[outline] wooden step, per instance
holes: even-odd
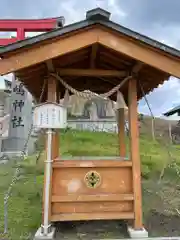
[[[132,212],[123,212],[119,213],[111,212],[97,212],[95,213],[77,213],[63,214],[59,214],[53,215],[51,216],[51,220],[52,222],[61,221],[71,221],[88,220],[113,220],[117,219],[121,220],[130,219],[134,219],[134,213]]]

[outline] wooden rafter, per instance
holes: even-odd
[[[92,47],[91,51],[90,64],[90,68],[95,68],[96,64],[96,59],[98,47],[98,44],[93,44]]]
[[[35,73],[41,71],[39,72],[47,70],[46,69],[46,65],[40,64],[39,65],[27,68],[20,71],[18,71],[18,75],[20,76],[24,76],[25,72],[27,74],[30,74]]]
[[[57,68],[57,70],[61,76],[87,76],[96,77],[100,76],[107,77],[122,77],[126,75],[126,71],[109,70],[99,69],[75,69]]]
[[[132,64],[127,60],[122,59],[124,58],[119,58],[119,57],[114,55],[110,52],[106,52],[104,51],[106,50],[102,51],[100,56],[108,61],[108,59],[111,63],[112,62],[116,64],[120,64],[119,63],[123,65],[124,64],[125,66],[129,66]]]
[[[27,51],[25,50],[26,55],[25,53],[24,55],[24,51],[20,51],[8,57],[1,60],[0,61],[0,75],[2,75],[20,70],[27,67],[34,65],[65,54],[82,49],[91,45],[97,42],[97,29],[91,29],[93,30],[87,32],[85,31],[78,34],[57,40],[53,42],[38,46],[34,46]]]
[[[116,82],[109,80],[111,79],[102,78],[104,77],[99,77],[97,78],[103,81],[108,83],[113,87],[119,84],[120,83],[116,81]]]
[[[31,79],[33,79],[34,82],[36,78],[37,80],[38,78],[38,80],[45,77],[47,75],[47,71],[38,71],[40,72],[36,72],[31,74],[31,73],[24,75],[19,75],[19,73],[15,75],[17,76],[17,77],[22,79],[24,81]]]
[[[55,72],[55,70],[52,59],[51,59],[47,61],[46,60],[46,65],[49,73],[50,72],[52,72],[50,73]]]
[[[133,66],[132,71],[133,74],[138,74],[138,73],[142,68],[144,64],[145,63],[139,62],[138,62]]]
[[[165,55],[161,52],[153,49],[141,44],[137,44],[137,43],[126,38],[120,37],[119,37],[108,31],[101,30],[99,33],[99,42],[103,45],[115,51],[125,55],[149,65],[158,69],[166,72],[172,75],[180,78],[180,70],[179,66],[180,64],[180,60],[171,56],[171,58]]]
[[[117,81],[114,83],[109,79],[111,78],[97,77],[95,78],[90,76],[86,78],[85,78],[78,76],[74,79],[69,78],[69,79],[63,77],[64,82],[65,81],[70,85],[75,88],[77,88],[75,87],[84,89],[88,88],[93,89],[93,88],[100,89],[105,89],[106,87],[110,89],[118,84]]]
[[[83,55],[85,56],[70,58],[69,61],[64,61],[64,59],[61,63],[60,61],[62,60],[59,60],[59,63],[56,64],[57,67],[61,67],[61,68],[66,66],[70,66],[69,67],[74,65],[80,62],[86,62],[88,58],[88,55]]]
[[[124,66],[118,65],[120,66],[116,66],[112,63],[108,63],[104,61],[101,61],[100,63],[100,67],[102,67],[104,69],[110,69],[118,71],[125,71],[127,74],[129,72],[129,68],[124,68]]]
[[[83,51],[82,54],[73,54],[72,52],[72,56],[64,56],[61,58],[63,59],[59,58],[54,61],[54,65],[57,66],[63,67],[67,65],[73,65],[73,64],[81,61],[85,61],[88,57],[88,54],[85,54]]]
[[[100,56],[100,62],[98,66],[99,66],[100,69],[102,66],[103,70],[104,68],[107,69],[122,70],[126,70],[128,73],[130,68],[131,67],[127,66],[123,65],[125,64],[121,64],[121,62],[117,63],[119,62],[115,62],[108,60],[105,59]]]

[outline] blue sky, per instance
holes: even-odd
[[[111,12],[111,19],[116,22],[141,33],[174,47],[180,48],[180,16],[179,12],[180,6],[180,0],[160,0],[156,1],[144,0],[93,0],[89,1],[75,0],[53,0],[49,1],[41,0],[1,0],[0,18],[37,18],[64,16],[67,24],[84,19],[86,11],[99,6]],[[180,82],[178,79],[172,78],[150,94],[147,97],[154,115],[159,116],[168,109],[175,106],[180,103]],[[149,113],[148,109],[144,100],[141,100],[139,106],[139,110],[144,113]],[[3,81],[0,79],[0,87],[3,87]]]

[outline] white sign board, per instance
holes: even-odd
[[[62,128],[66,128],[67,126],[67,109],[61,105],[53,103],[46,103],[38,105],[37,105],[34,110],[33,117],[33,125],[37,128],[49,128],[53,129]]]

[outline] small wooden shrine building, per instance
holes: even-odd
[[[121,130],[119,134],[120,157],[118,158],[96,160],[96,159],[77,158],[73,160],[63,160],[59,154],[58,132],[53,136],[52,167],[51,194],[49,212],[49,222],[72,220],[122,219],[133,220],[133,228],[138,230],[143,228],[141,186],[141,178],[139,146],[138,123],[137,101],[142,98],[143,94],[147,94],[171,76],[180,77],[180,51],[174,49],[110,21],[110,13],[99,8],[87,11],[85,20],[76,23],[61,27],[47,33],[34,37],[0,48],[0,76],[13,72],[25,85],[28,89],[37,99],[41,98],[41,102],[49,101],[56,102],[63,98],[66,90],[60,79],[78,91],[89,90],[98,94],[107,92],[117,85],[126,78],[130,78],[122,85],[120,90],[123,95],[129,110],[130,146],[129,159],[125,150],[124,117],[124,109],[119,109],[119,126]],[[88,182],[93,173],[96,178],[96,183],[93,188]],[[111,94],[111,99],[116,100],[116,94]]]

